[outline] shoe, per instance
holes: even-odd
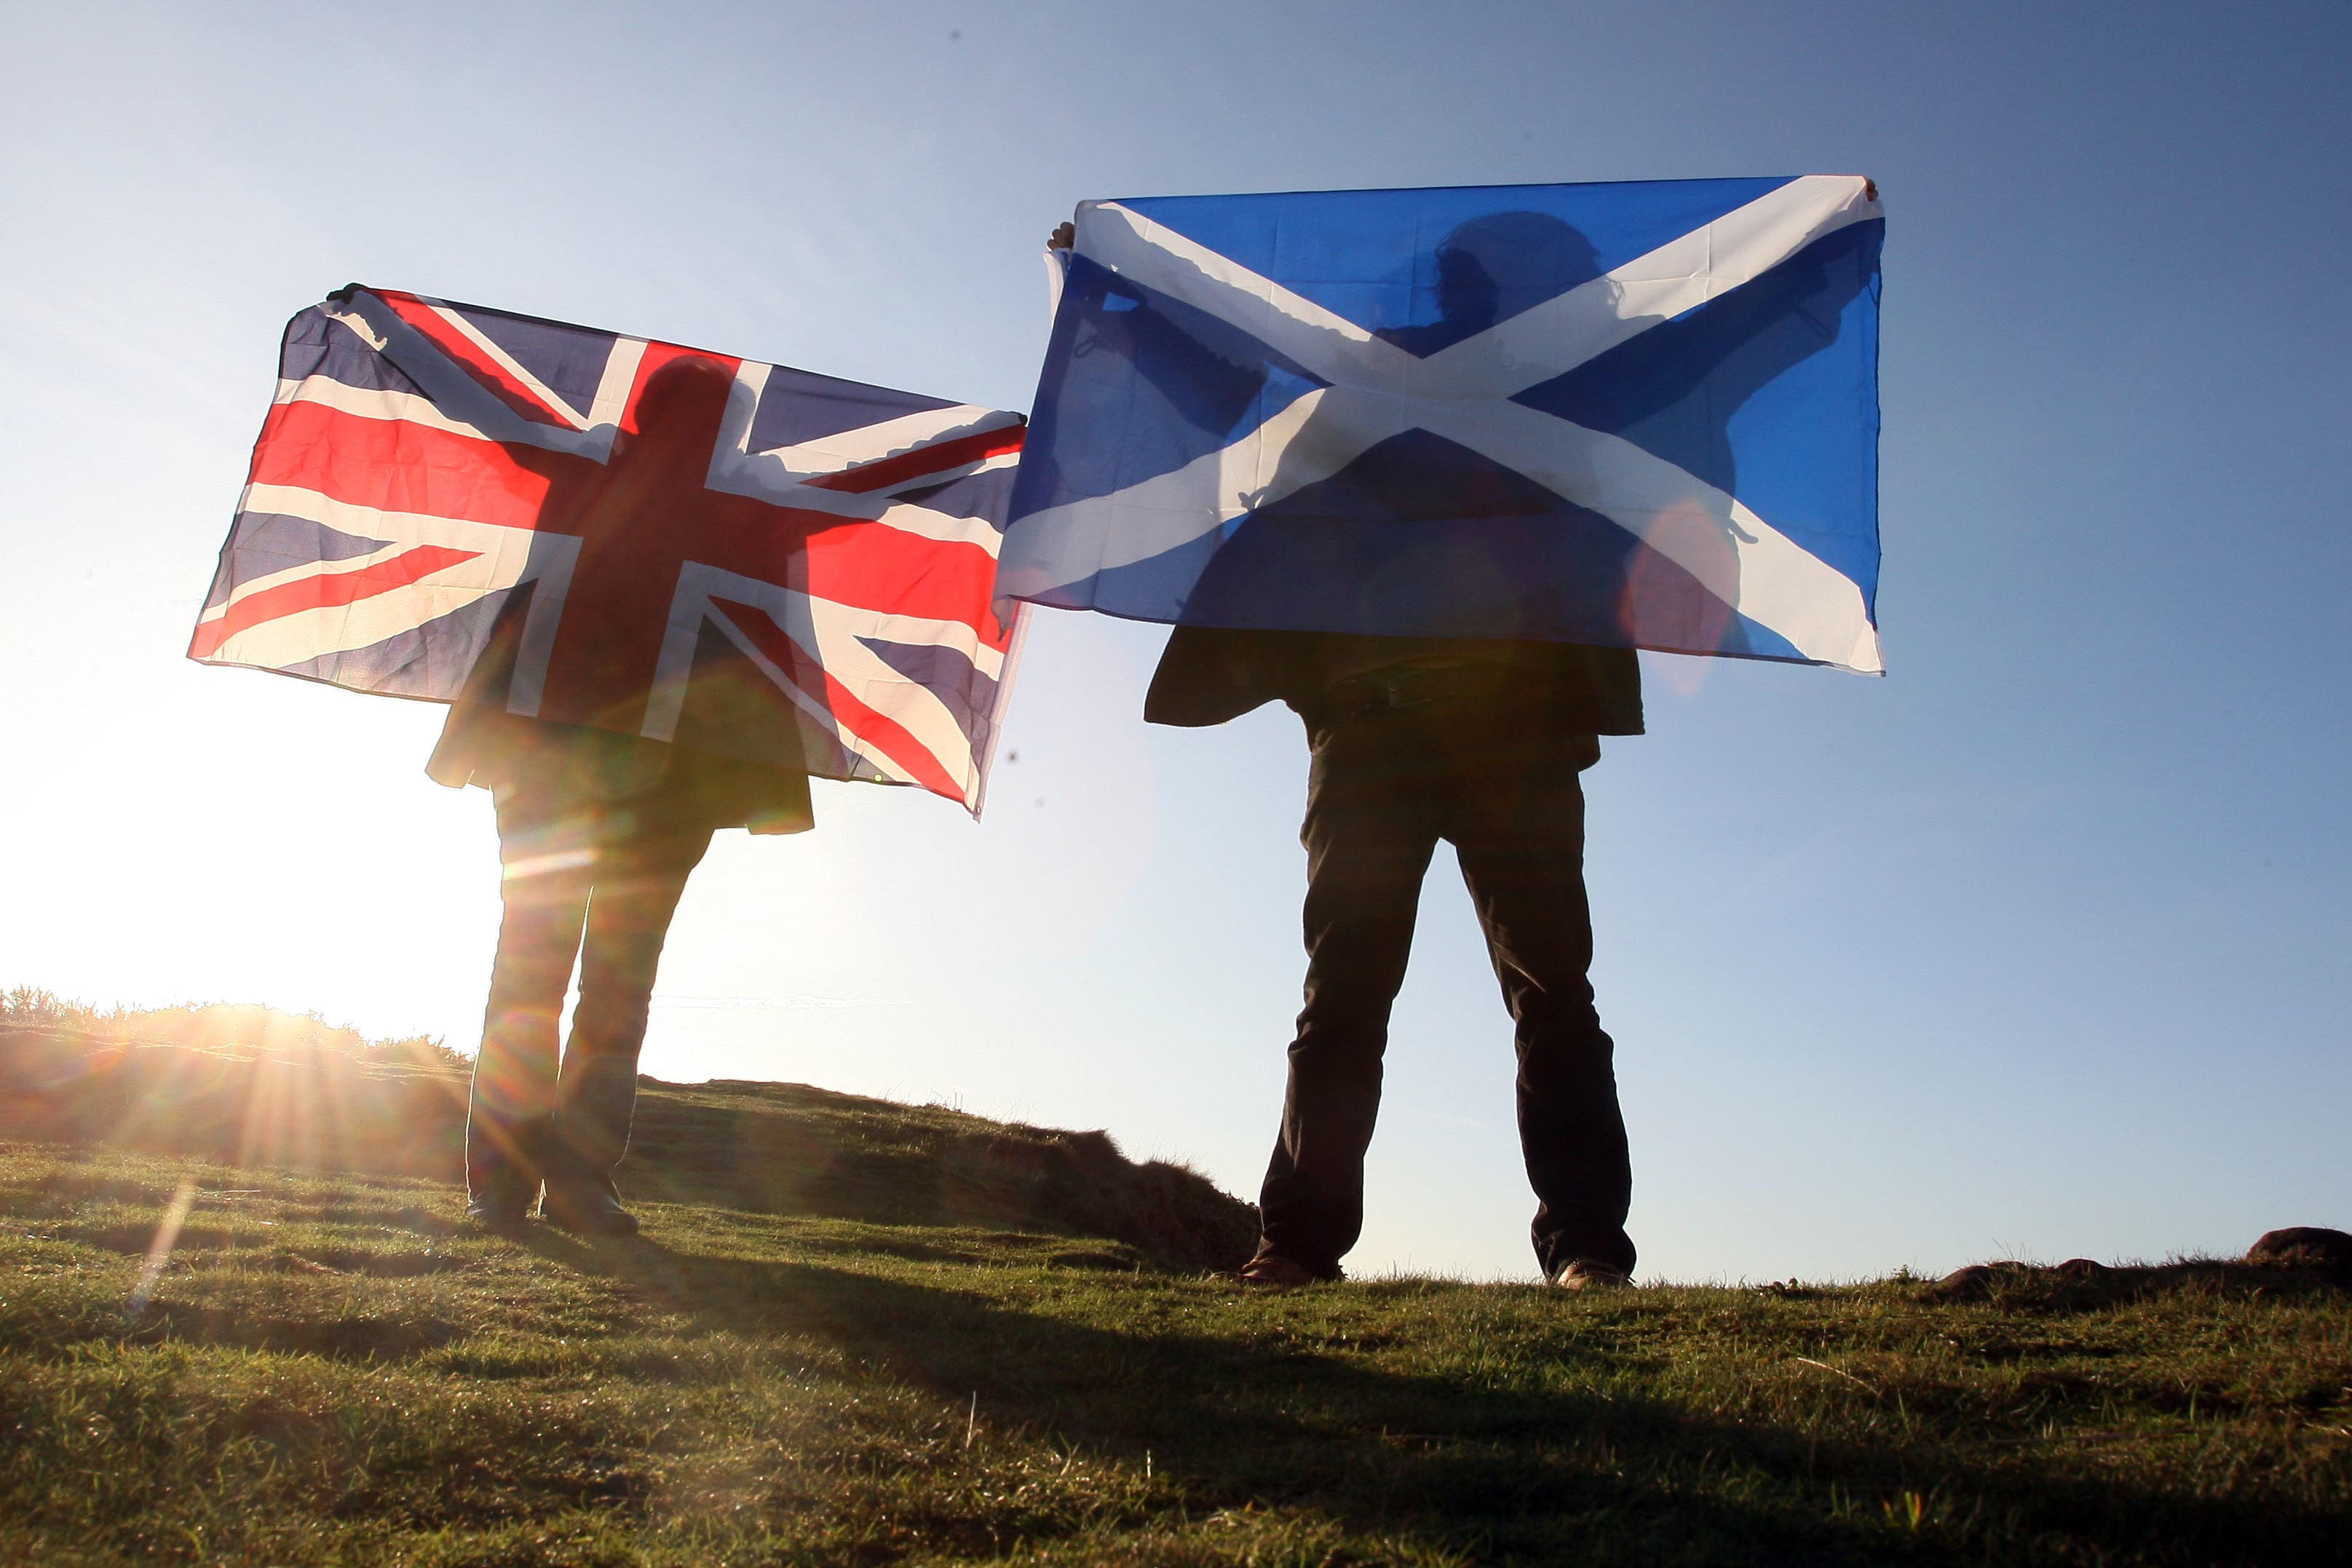
[[[616,1194],[603,1185],[549,1183],[542,1212],[551,1223],[574,1235],[612,1237],[633,1236],[639,1232],[639,1219],[622,1205]]]
[[[1633,1281],[1625,1273],[1590,1259],[1572,1259],[1559,1267],[1549,1278],[1549,1284],[1559,1289],[1576,1292],[1605,1292],[1632,1288]]]
[[[1244,1286],[1271,1290],[1286,1290],[1319,1283],[1339,1281],[1345,1277],[1336,1266],[1326,1271],[1318,1271],[1294,1258],[1262,1246],[1255,1257],[1238,1271],[1237,1279]]]
[[[506,1234],[520,1231],[528,1225],[528,1215],[520,1204],[499,1201],[484,1194],[469,1197],[464,1211],[464,1218],[468,1223],[493,1233]]]
[[[464,1212],[465,1220],[495,1233],[511,1233],[526,1226],[531,1204],[539,1197],[539,1184],[534,1180],[528,1184],[511,1169],[495,1168],[478,1187],[470,1190]]]

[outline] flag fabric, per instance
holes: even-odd
[[[1859,176],[1798,177],[1137,199],[1081,203],[1007,531],[999,582],[1007,597],[1150,621],[1214,626],[1563,641],[1882,669],[1875,618],[1878,262],[1884,223],[1874,187]]]
[[[1008,686],[1018,624],[992,604],[996,558],[1024,424],[1019,415],[856,384],[797,370],[393,290],[352,287],[293,318],[283,338],[279,385],[189,656],[204,662],[259,668],[377,693],[445,701],[489,696],[515,714],[614,731],[836,778],[916,784],[977,810]]]

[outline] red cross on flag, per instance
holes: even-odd
[[[292,319],[282,344],[279,387],[189,654],[200,661],[271,669],[374,693],[454,701],[494,643],[510,652],[492,696],[516,715],[615,731],[836,778],[915,784],[979,809],[1018,631],[992,609],[997,549],[1023,432],[1021,416],[665,343],[356,285]]]

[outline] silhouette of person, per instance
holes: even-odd
[[[1171,634],[1146,695],[1146,721],[1181,726],[1215,725],[1277,698],[1301,714],[1312,753],[1302,841],[1309,858],[1303,923],[1308,963],[1278,1133],[1261,1189],[1262,1241],[1241,1276],[1246,1284],[1282,1288],[1336,1279],[1362,1226],[1364,1162],[1377,1116],[1390,1013],[1406,970],[1422,882],[1439,840],[1454,844],[1516,1030],[1517,1117],[1528,1173],[1538,1202],[1530,1234],[1546,1278],[1571,1289],[1624,1283],[1636,1259],[1626,1228],[1632,1176],[1610,1037],[1601,1026],[1587,975],[1593,942],[1582,873],[1583,798],[1578,774],[1599,759],[1599,736],[1643,731],[1637,658],[1630,647],[1541,641],[1252,629],[1180,624]],[[1417,354],[1433,353],[1599,271],[1581,235],[1545,215],[1508,214],[1462,226],[1437,250],[1437,321],[1381,333]],[[1271,563],[1242,545],[1261,519],[1253,518],[1214,558],[1189,603],[1235,602],[1213,578],[1220,572],[1262,574]],[[1455,493],[1456,515],[1480,515],[1479,497]],[[1066,225],[1048,243],[1066,247],[1074,237]]]
[[[429,776],[454,788],[478,784],[493,794],[500,844],[502,916],[468,1110],[466,1159],[469,1216],[496,1228],[520,1225],[544,1189],[546,1217],[582,1234],[631,1235],[638,1222],[621,1204],[613,1172],[628,1146],[640,1053],[663,941],[688,880],[718,828],[740,826],[763,834],[802,831],[814,825],[806,773],[645,739],[625,730],[643,710],[643,679],[630,707],[607,715],[617,727],[551,722],[509,713],[507,704],[526,606],[520,595],[508,605],[426,766]],[[715,361],[684,357],[650,377],[636,404],[636,430],[617,435],[606,472],[572,524],[582,542],[570,601],[574,610],[652,562],[645,542],[663,527],[657,497],[681,484],[700,485],[731,378]],[[610,655],[576,612],[562,627],[604,690],[627,690],[625,672],[592,668]],[[579,991],[568,1040],[559,1043],[559,1016],[577,963]]]
[[[1517,399],[1594,431],[1633,438],[1661,461],[1669,500],[1653,515],[1612,521],[1415,430],[1374,447],[1338,473],[1254,511],[1217,549],[1189,592],[1146,696],[1147,721],[1212,726],[1278,699],[1300,713],[1312,752],[1302,841],[1309,858],[1303,923],[1308,962],[1278,1134],[1261,1190],[1262,1242],[1243,1279],[1276,1287],[1336,1278],[1362,1226],[1363,1163],[1377,1117],[1391,1007],[1405,973],[1423,879],[1440,840],[1454,845],[1516,1033],[1517,1125],[1537,1207],[1530,1237],[1547,1279],[1577,1290],[1627,1283],[1637,1257],[1627,1231],[1632,1169],[1608,1036],[1587,977],[1594,943],[1582,868],[1585,809],[1579,774],[1599,759],[1601,736],[1643,732],[1635,644],[1702,652],[1738,650],[1738,548],[1721,499],[1735,489],[1728,421],[1763,385],[1837,337],[1843,309],[1868,281],[1874,233],[1856,225],[1700,309],[1647,325],[1629,341]],[[1425,358],[1604,274],[1587,237],[1549,214],[1489,214],[1458,226],[1434,252],[1434,320],[1377,328],[1376,336]],[[1114,278],[1074,355],[1092,345],[1181,369],[1138,392],[1222,442],[1268,381],[1262,349],[1206,313],[1159,307]],[[1468,604],[1484,636],[1378,636],[1269,628],[1323,623],[1459,632]],[[1541,614],[1571,640],[1536,640],[1521,634]],[[1431,581],[1462,591],[1433,606]],[[1065,224],[1048,243],[1066,249],[1075,233]]]

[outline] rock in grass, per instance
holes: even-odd
[[[1918,1299],[1930,1304],[1999,1302],[2005,1307],[2042,1311],[2078,1311],[2182,1289],[2273,1297],[2352,1289],[2352,1235],[2322,1227],[2294,1227],[2264,1235],[2242,1261],[2190,1258],[2157,1265],[2107,1265],[2081,1257],[2051,1267],[2005,1259],[1965,1267],[1926,1287]]]
[[[2020,1279],[2031,1272],[2029,1266],[2013,1260],[2000,1260],[1966,1266],[1944,1277],[1927,1288],[1924,1298],[1937,1302],[1976,1301],[1988,1299],[1997,1283],[2006,1279]]]
[[[2340,1282],[2352,1283],[2352,1235],[2339,1229],[2318,1226],[2291,1226],[2270,1231],[2258,1239],[2246,1254],[2246,1261],[2252,1264],[2287,1264],[2313,1268]]]

